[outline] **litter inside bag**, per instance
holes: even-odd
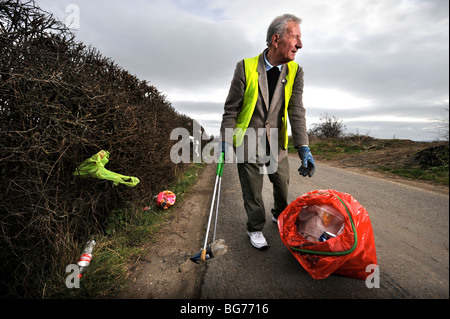
[[[336,209],[329,205],[314,205],[303,207],[297,218],[297,229],[299,234],[307,240],[316,242],[319,241],[324,232],[328,232],[335,236],[339,236],[343,231],[344,227],[345,217]]]

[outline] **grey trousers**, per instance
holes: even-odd
[[[241,185],[244,203],[244,207],[248,217],[247,224],[247,230],[251,232],[262,230],[266,222],[265,215],[265,209],[262,195],[262,191],[264,174],[260,174],[260,169],[265,164],[257,163],[238,163],[237,165],[239,178]],[[289,175],[289,161],[287,155],[278,165],[276,172],[268,175],[270,181],[273,185],[274,206],[272,209],[272,213],[275,218],[286,208],[288,204],[287,199],[290,173]]]

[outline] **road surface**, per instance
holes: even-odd
[[[270,210],[273,202],[270,181],[265,177],[263,191],[266,209],[266,224],[263,231],[270,246],[267,251],[259,251],[251,246],[245,229],[246,217],[236,168],[236,164],[225,164],[222,184],[219,221],[216,238],[224,238],[229,249],[226,255],[209,260],[201,291],[201,298],[209,299],[224,298],[230,299],[337,298],[449,298],[449,196],[424,190],[382,179],[363,175],[319,163],[313,178],[300,177],[297,172],[300,162],[297,158],[290,158],[291,176],[289,202],[307,192],[320,189],[331,189],[350,194],[366,208],[370,216],[374,232],[379,271],[379,288],[368,288],[365,281],[333,275],[323,280],[312,279],[281,241],[276,224],[271,221]]]

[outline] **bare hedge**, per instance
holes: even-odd
[[[71,243],[83,240],[93,233],[101,231],[111,210],[122,206],[128,201],[147,203],[152,196],[175,179],[175,165],[170,161],[169,150],[176,141],[170,141],[170,132],[177,127],[185,127],[192,133],[192,119],[178,113],[155,87],[139,79],[117,66],[112,60],[101,55],[96,49],[75,41],[73,33],[51,15],[38,8],[33,1],[0,0],[0,248],[2,255],[0,288],[8,289],[10,296],[39,297],[47,276]],[[141,181],[136,187],[130,188],[123,185],[113,187],[111,182],[89,178],[74,177],[73,173],[80,163],[101,150],[110,151],[110,160],[106,168],[121,174],[138,177]]]

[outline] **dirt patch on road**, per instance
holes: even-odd
[[[200,288],[206,268],[206,263],[196,264],[188,259],[198,251],[203,244],[206,228],[207,218],[214,185],[215,169],[214,165],[207,165],[200,174],[198,181],[184,197],[183,201],[172,208],[170,220],[162,227],[158,234],[157,242],[148,243],[144,248],[146,252],[131,268],[129,272],[127,288],[115,298],[125,299],[195,299],[200,297]]]

